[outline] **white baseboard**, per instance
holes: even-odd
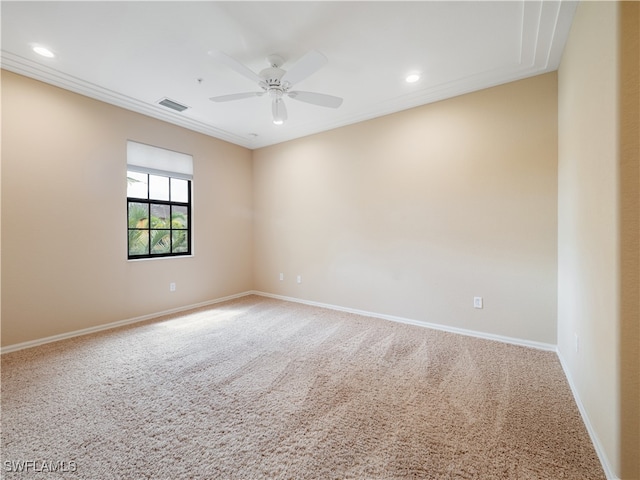
[[[163,316],[219,303],[254,294],[250,291],[240,293],[207,301],[145,315],[101,325],[78,330],[12,345],[0,348],[0,354],[8,353],[71,338],[98,332],[136,323]]]
[[[314,306],[381,319],[439,330],[496,341],[550,351],[556,351],[556,345],[497,335],[442,325],[401,317],[360,310],[356,309],[267,293],[259,291],[247,291],[244,292],[208,301],[167,310],[132,318],[87,328],[16,344],[5,346],[0,349],[0,354],[8,353],[49,343],[98,332],[140,322],[166,315],[223,302],[250,295],[255,295]]]
[[[620,480],[618,476],[615,474],[602,445],[591,422],[587,412],[582,402],[578,391],[573,381],[571,373],[560,351],[558,349],[556,352],[571,390],[575,401],[588,432],[606,476],[608,480]]]
[[[251,293],[260,296],[325,308],[340,311],[407,324],[429,328],[453,333],[506,343],[549,351],[556,352],[556,345],[528,340],[509,337],[454,327],[401,317],[377,313],[306,300],[292,297],[282,296],[259,291],[252,291]]]

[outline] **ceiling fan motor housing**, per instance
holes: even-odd
[[[284,75],[286,71],[280,68],[276,67],[270,67],[262,70],[259,75],[269,87],[277,86],[281,86],[281,80]]]

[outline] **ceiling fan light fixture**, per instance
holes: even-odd
[[[273,124],[277,125],[283,125],[287,118],[287,111],[284,103],[281,97],[273,98],[272,105]]]

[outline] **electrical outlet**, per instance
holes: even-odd
[[[284,275],[285,274],[281,273],[279,275],[279,280],[282,281],[284,280]]]
[[[172,292],[176,291],[176,284],[175,282],[171,282],[169,286],[169,290]]]
[[[299,275],[297,277],[297,282],[298,284],[302,283],[302,277],[303,276]]]
[[[473,304],[474,308],[481,309],[483,308],[483,298],[481,297],[474,297]]]

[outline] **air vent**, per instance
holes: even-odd
[[[189,107],[185,106],[167,98],[165,98],[158,102],[160,106],[161,105],[176,111],[181,112],[189,108]]]

